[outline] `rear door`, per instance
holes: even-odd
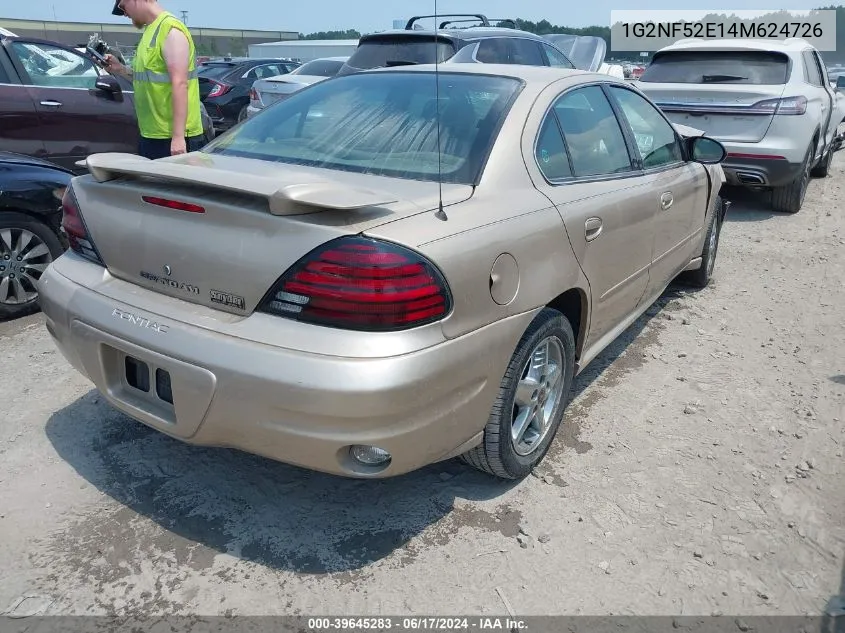
[[[0,149],[41,158],[46,158],[46,149],[41,139],[39,118],[29,91],[21,82],[16,70],[13,66],[4,46],[0,46]]]
[[[638,87],[652,99],[668,116],[671,121],[702,130],[720,141],[754,143],[763,139],[774,117],[774,100],[783,97],[789,74],[789,57],[779,52],[744,50],[698,50],[694,51],[667,51],[656,54],[653,61],[639,79]]]
[[[590,347],[609,335],[634,313],[648,286],[654,241],[653,232],[658,206],[654,177],[645,175],[637,167],[617,117],[600,84],[566,90],[557,98],[542,124],[534,149],[534,158],[544,179],[536,185],[556,206],[561,215],[573,250],[589,282],[592,298],[590,333],[586,346]],[[560,248],[571,248],[565,242]]]
[[[116,95],[99,90],[94,86],[100,73],[95,65],[86,57],[73,50],[57,44],[17,39],[8,47],[13,63],[27,88],[39,117],[39,135],[44,144],[47,158],[67,168],[77,170],[74,163],[93,153],[110,152],[137,153],[138,131],[131,95],[124,93]]]
[[[821,128],[824,132],[817,148],[817,155],[820,155],[831,141],[836,132],[839,121],[833,122],[833,108],[836,95],[827,78],[825,67],[818,53],[811,48],[802,52],[806,76],[810,86],[807,91],[808,105],[808,111],[813,111],[817,108],[820,113],[820,120]]]

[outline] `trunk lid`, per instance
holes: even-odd
[[[715,139],[725,142],[758,142],[763,139],[774,117],[773,108],[759,107],[758,103],[783,97],[784,86],[750,86],[718,85],[662,84],[658,87],[640,83],[639,87],[653,100],[672,122],[702,130]]]
[[[355,234],[387,222],[437,208],[439,184],[280,164],[258,160],[199,154],[149,161],[132,155],[101,154],[88,157],[89,175],[75,180],[74,189],[85,224],[111,276],[172,297],[240,315],[251,313],[279,277],[294,263],[317,246],[342,235]],[[444,206],[470,198],[474,189],[467,185],[443,185]],[[203,212],[179,210],[144,201],[141,196],[178,201],[201,207]]]
[[[773,100],[792,95],[784,95],[790,67],[789,59],[784,53],[727,46],[714,49],[681,48],[655,54],[652,62],[639,79],[638,87],[654,101],[673,122],[703,130],[713,137],[724,142],[758,142],[763,139],[774,117]],[[768,106],[759,105],[768,100]]]

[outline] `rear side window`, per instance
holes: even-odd
[[[0,83],[10,83],[10,80],[8,75],[2,63],[0,63]]]
[[[415,36],[408,37],[397,36],[388,38],[376,38],[362,41],[348,61],[346,65],[357,70],[364,70],[384,67],[394,64],[406,63],[423,64],[430,64],[443,62],[455,54],[456,50],[454,45],[450,42],[429,37]]]
[[[648,83],[727,84],[768,85],[781,85],[787,82],[789,65],[787,57],[781,53],[762,51],[677,51],[656,55],[653,61],[641,76],[640,81]]]

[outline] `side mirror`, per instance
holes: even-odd
[[[122,94],[122,88],[116,78],[110,75],[104,75],[98,77],[95,82],[95,89],[111,94],[116,95]]]
[[[727,157],[727,151],[722,143],[714,139],[700,136],[689,139],[688,146],[692,160],[704,164],[715,164],[720,163]]]
[[[837,78],[836,85],[836,89],[839,91],[845,91],[845,75],[839,75]]]

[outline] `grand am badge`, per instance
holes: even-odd
[[[241,310],[245,310],[245,298],[229,293],[215,290],[210,290],[210,299],[212,302],[231,307]]]
[[[199,287],[195,285],[176,280],[170,279],[145,271],[141,271],[139,275],[143,278],[151,281],[171,288],[177,290],[197,295],[200,293]],[[171,272],[167,272],[168,276]]]

